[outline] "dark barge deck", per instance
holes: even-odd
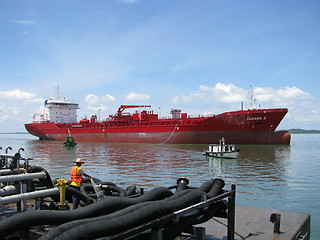
[[[236,206],[235,211],[235,231],[234,240],[241,240],[245,239],[252,240],[304,240],[310,239],[310,214],[295,212],[271,209],[258,208],[243,206]],[[205,228],[205,240],[227,240],[227,219],[214,217],[211,220],[196,226]],[[269,221],[272,213],[281,214],[280,223],[280,233],[274,233],[274,224]]]

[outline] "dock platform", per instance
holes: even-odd
[[[277,210],[240,206],[236,206],[235,217],[235,229],[234,240],[310,240],[310,214]],[[227,229],[227,219],[214,217],[210,220],[202,224],[196,225],[195,228],[200,229],[203,235],[198,234],[198,236],[186,235],[176,238],[187,240],[187,239],[212,240],[228,240]],[[274,223],[270,222],[270,216],[274,213],[281,215],[280,221],[279,234],[274,232]],[[0,220],[8,214],[10,214],[15,211],[14,206],[7,206],[1,208]]]
[[[236,206],[235,217],[235,229],[234,240],[242,240],[246,239],[251,240],[306,240],[310,239],[310,215],[305,213],[301,213],[286,211],[240,206]],[[202,224],[195,226],[198,227],[204,228],[205,240],[228,240],[227,231],[227,219],[214,217],[210,220]],[[280,227],[278,228],[280,233],[274,233],[275,225],[270,220],[271,215],[275,213],[281,215],[280,220]]]

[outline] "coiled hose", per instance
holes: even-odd
[[[25,212],[14,215],[1,221],[0,222],[0,239],[18,230],[22,229],[26,229],[33,226],[42,225],[57,225],[76,220],[78,219],[89,218],[105,214],[108,214],[113,212],[141,202],[151,201],[156,200],[162,199],[173,195],[171,191],[164,187],[158,187],[154,189],[139,197],[135,198],[130,198],[108,197],[105,199],[82,208],[80,208],[70,211],[50,211],[46,210]]]

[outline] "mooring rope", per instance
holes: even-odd
[[[253,236],[258,236],[262,234],[266,234],[264,232],[260,232],[252,233],[251,232],[245,237],[244,237],[238,233],[239,232],[234,231],[234,234],[238,236],[243,240],[245,240],[250,237]],[[218,219],[214,217],[211,219],[222,225],[226,227],[228,227],[228,225],[218,220]]]
[[[164,142],[160,143],[161,144],[165,144],[172,136],[177,128],[179,122],[177,122],[174,129],[170,135]]]

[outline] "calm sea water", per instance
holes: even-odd
[[[80,142],[73,148],[65,148],[61,142],[53,141],[40,141],[28,134],[0,134],[1,153],[8,145],[14,149],[8,153],[16,153],[20,147],[25,149],[21,156],[33,158],[31,164],[43,167],[48,171],[52,179],[63,177],[69,179],[69,173],[74,161],[79,157],[87,162],[82,168],[90,175],[104,181],[111,181],[124,188],[133,184],[146,189],[151,189],[158,186],[168,186],[175,185],[178,177],[185,177],[189,179],[192,186],[199,186],[207,180],[214,178],[222,178],[226,183],[226,189],[230,189],[231,184],[237,185],[236,203],[240,205],[307,213],[311,214],[311,240],[320,240],[320,193],[319,189],[320,177],[320,135],[292,135],[292,141],[290,146],[274,145],[270,146],[238,145],[241,150],[238,160],[206,158],[201,153],[208,145],[168,145],[146,144],[115,144]]]

